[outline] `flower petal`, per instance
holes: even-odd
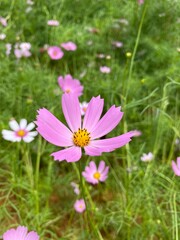
[[[130,132],[129,132],[119,136],[107,139],[99,140],[97,140],[91,141],[90,145],[95,148],[96,148],[101,152],[110,152],[125,145],[132,140],[130,138],[134,136],[134,132],[132,131]]]
[[[46,109],[44,108],[38,111],[37,121],[36,122],[37,126],[38,126],[36,130],[41,134],[43,138],[44,138],[49,142],[55,145],[60,146],[71,146],[73,145],[72,140],[72,132],[63,124],[51,113]]]
[[[91,171],[95,173],[96,171],[97,173],[97,168],[95,163],[96,162],[92,161],[89,163],[89,167],[91,168]]]
[[[73,94],[69,94],[65,93],[62,97],[62,107],[65,118],[71,130],[74,132],[78,130],[78,128],[81,128],[81,117],[80,106],[79,101],[77,96]]]
[[[112,106],[107,112],[100,120],[96,125],[92,132],[91,133],[91,139],[93,139],[101,137],[105,135],[114,129],[120,121],[123,115],[123,112],[120,111],[120,107],[118,107]]]
[[[14,239],[16,232],[16,230],[14,229],[10,229],[4,233],[3,236],[3,240],[9,240]]]
[[[38,134],[38,132],[36,131],[31,131],[33,132],[28,132],[28,136],[33,137],[37,136]]]
[[[172,161],[172,168],[175,174],[175,175],[180,176],[180,169],[179,169],[174,161]]]
[[[39,240],[39,237],[37,233],[33,231],[31,231],[31,233],[30,231],[24,240]]]
[[[16,231],[16,235],[15,239],[22,240],[24,240],[27,234],[28,229],[27,228],[23,226],[18,226],[20,227],[17,227]]]
[[[88,132],[91,132],[94,128],[99,120],[102,113],[104,102],[104,100],[99,98],[101,97],[99,96],[97,97],[93,97],[90,101],[87,108],[84,118],[83,127],[84,128],[88,130]]]
[[[74,147],[69,147],[69,148],[58,151],[51,154],[54,158],[54,160],[62,161],[65,160],[68,162],[74,162],[78,161],[81,157],[82,155],[81,148],[79,147],[72,146]]]
[[[28,136],[28,135],[24,137],[23,136],[23,141],[28,143],[34,140],[34,137]]]
[[[86,146],[85,148],[84,146],[85,153],[90,156],[100,156],[102,154],[102,150],[101,152],[100,149],[93,146]]]
[[[17,131],[20,129],[19,125],[16,120],[12,119],[14,120],[10,120],[9,123],[9,125],[12,130]]]
[[[20,142],[21,141],[21,137],[16,136],[15,132],[8,130],[2,130],[2,134],[4,139],[9,141],[16,142]]]
[[[180,157],[177,157],[177,166],[180,171]]]
[[[36,125],[32,122],[28,124],[25,130],[27,131],[31,131],[35,126]]]
[[[98,168],[98,172],[102,173],[105,167],[105,162],[104,161],[100,161]]]
[[[21,119],[20,122],[20,129],[25,129],[27,125],[27,120],[25,119]]]

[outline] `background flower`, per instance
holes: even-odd
[[[62,58],[64,54],[63,51],[58,47],[56,46],[52,46],[48,48],[48,51],[47,49],[48,54],[52,60],[58,60]]]
[[[143,154],[141,158],[141,161],[145,162],[149,162],[153,160],[154,156],[150,151],[148,154],[144,153]]]
[[[61,44],[61,48],[62,46],[65,50],[70,51],[75,51],[77,48],[76,44],[70,41],[69,42],[63,43]]]
[[[104,73],[110,73],[111,71],[111,69],[109,67],[105,66],[101,66],[100,69],[101,72]]]
[[[77,211],[75,212],[81,213],[85,211],[86,207],[84,199],[78,199],[80,200],[76,200],[76,202],[74,204],[74,209]]]
[[[94,184],[98,184],[100,182],[98,181],[103,182],[107,179],[108,175],[109,167],[105,165],[105,163],[104,161],[100,161],[98,168],[97,169],[96,165],[94,161],[91,161],[89,164],[89,166],[86,166],[85,171],[82,172],[83,177],[85,178],[87,182]]]
[[[175,175],[180,176],[180,157],[177,157],[177,165],[173,159],[172,164],[172,168],[174,172]]]
[[[39,240],[39,237],[37,233],[33,231],[32,231],[28,233],[28,229],[26,227],[22,226],[18,226],[17,229],[13,229],[15,228],[10,229],[3,234],[3,240]]]
[[[33,123],[32,122],[27,125],[27,121],[26,119],[22,119],[21,118],[20,123],[19,125],[16,120],[11,120],[9,123],[10,128],[14,131],[6,130],[2,130],[2,134],[4,139],[9,141],[16,142],[20,142],[22,140],[27,143],[33,141],[35,136],[38,134],[36,131],[29,132],[35,127],[35,124]]]
[[[47,24],[50,26],[59,26],[59,21],[55,20],[48,20]]]

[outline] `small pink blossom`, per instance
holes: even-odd
[[[86,102],[82,102],[81,104],[80,102],[81,115],[84,116],[86,112],[88,105],[88,103]]]
[[[62,58],[64,54],[62,50],[60,50],[62,49],[56,46],[50,46],[47,51],[48,53],[48,54],[52,60],[58,60]]]
[[[58,83],[63,92],[66,93],[76,94],[77,96],[81,96],[83,91],[83,87],[80,82],[79,80],[75,79],[74,80],[70,74],[67,75],[66,74],[64,78],[61,76],[58,77]]]
[[[55,20],[48,20],[47,24],[50,26],[59,26],[59,21]]]
[[[69,42],[63,43],[61,44],[61,48],[62,47],[67,51],[75,51],[77,48],[76,44],[70,41]]]
[[[6,130],[2,130],[2,134],[4,139],[13,142],[20,142],[22,140],[28,143],[34,140],[34,138],[38,133],[35,131],[31,131],[35,126],[35,124],[31,122],[32,123],[27,124],[27,120],[25,119],[21,119],[19,125],[16,120],[12,119],[14,120],[10,120],[9,124],[10,128],[14,131]]]
[[[2,25],[2,26],[6,27],[7,25],[7,20],[4,18],[0,16],[0,22]]]
[[[140,5],[144,4],[144,0],[137,0],[139,5]]]
[[[44,138],[49,142],[59,147],[63,147],[65,148],[51,154],[54,158],[54,160],[62,161],[65,160],[68,162],[74,162],[79,161],[82,155],[82,149],[86,150],[85,151],[86,155],[93,156],[100,156],[104,152],[111,152],[118,148],[122,147],[131,141],[133,136],[136,135],[133,131],[128,132],[118,136],[104,139],[99,139],[106,135],[114,129],[118,124],[121,120],[123,116],[123,112],[121,112],[121,107],[116,107],[113,105],[101,119],[102,111],[103,113],[104,100],[99,97],[92,97],[88,105],[83,121],[81,116],[80,105],[78,97],[76,94],[68,94],[66,93],[62,95],[62,110],[67,123],[69,127],[67,127],[61,122],[50,112],[44,108],[38,110],[37,121],[36,119],[37,130],[43,138]]]
[[[8,230],[4,233],[2,237],[3,239],[4,240],[39,240],[39,236],[38,235],[35,231],[30,231],[28,234],[28,230],[27,227],[22,226],[18,226],[16,229],[12,228]]]
[[[74,191],[75,194],[78,195],[80,194],[79,185],[73,182],[71,182],[71,186],[73,187]]]
[[[111,68],[110,68],[106,66],[102,66],[101,65],[100,70],[102,73],[106,73],[107,74],[111,72]]]
[[[173,159],[172,162],[172,168],[174,172],[174,173],[176,176],[180,176],[180,157],[177,157],[177,165]]]
[[[26,57],[26,58],[31,56],[31,51],[30,53],[31,45],[29,42],[24,42],[22,43],[16,43],[14,49],[15,47],[14,51],[14,55],[15,53],[16,58]]]
[[[109,167],[105,165],[105,163],[104,161],[100,161],[100,163],[98,167],[96,167],[96,165],[94,161],[91,161],[89,164],[89,166],[86,166],[85,171],[82,172],[83,177],[85,178],[87,182],[94,184],[98,184],[99,182],[103,182],[107,179],[108,175]]]
[[[145,162],[149,162],[153,160],[154,156],[150,151],[148,154],[143,153],[142,158],[141,156],[141,161]]]
[[[84,199],[78,199],[80,200],[76,200],[76,202],[74,204],[74,209],[77,211],[75,212],[81,213],[85,211],[86,207]]]
[[[113,41],[112,44],[114,46],[117,48],[121,48],[123,45],[123,43],[118,41]]]

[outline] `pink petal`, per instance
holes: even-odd
[[[180,157],[177,157],[177,166],[180,171]]]
[[[96,125],[99,120],[102,113],[104,102],[104,100],[99,98],[101,97],[99,96],[97,97],[93,97],[90,101],[87,108],[85,115],[83,124],[83,128],[86,128],[90,133]]]
[[[23,136],[23,141],[28,143],[33,141],[34,139],[34,137],[29,136],[25,136],[24,138]]]
[[[13,240],[15,236],[16,232],[16,230],[14,229],[10,229],[4,233],[3,236],[3,240],[11,240],[12,239]]]
[[[105,167],[105,162],[104,161],[100,161],[98,168],[98,172],[102,173]]]
[[[174,161],[172,161],[172,168],[175,174],[175,175],[180,176],[180,169],[179,169]]]
[[[72,94],[64,94],[62,97],[62,107],[65,118],[71,130],[74,132],[78,130],[78,128],[81,128],[81,117],[80,106],[79,102],[78,97]]]
[[[37,233],[33,231],[31,231],[31,233],[30,231],[24,240],[39,240],[39,237]]]
[[[84,146],[85,153],[90,156],[99,156],[103,153],[102,152],[99,148],[92,146],[86,146],[85,148]]]
[[[101,152],[110,152],[125,145],[132,140],[130,138],[134,136],[134,132],[132,131],[130,132],[129,132],[119,136],[107,139],[99,140],[97,140],[91,141],[91,146],[98,149]]]
[[[95,161],[91,161],[89,164],[90,169],[92,170],[90,171],[97,172],[97,168],[95,163],[93,162]]]
[[[105,135],[114,129],[120,121],[123,115],[123,112],[120,111],[120,107],[118,107],[112,106],[108,111],[100,120],[96,125],[95,127],[91,133],[91,138],[93,139],[101,137]]]
[[[54,157],[54,160],[62,161],[65,160],[68,162],[74,162],[78,161],[81,157],[82,155],[81,148],[79,147],[72,146],[74,147],[70,147],[66,149],[55,152],[50,155]]]
[[[17,226],[16,233],[16,238],[14,239],[23,240],[24,240],[26,235],[27,235],[28,228],[27,230],[27,228],[23,226],[19,226],[18,228]]]
[[[99,180],[99,181],[104,182],[107,178],[109,176],[105,175],[102,175]]]
[[[72,146],[72,134],[70,130],[63,124],[51,113],[46,109],[44,108],[38,111],[38,114],[36,123],[38,127],[37,126],[37,130],[42,136],[44,138],[49,142],[55,145],[60,146]]]

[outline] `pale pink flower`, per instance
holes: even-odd
[[[132,137],[135,135],[134,131],[131,131],[116,137],[103,139],[99,139],[107,134],[113,130],[118,124],[122,118],[123,114],[120,107],[116,107],[113,105],[104,116],[100,119],[103,110],[104,100],[100,98],[100,96],[92,98],[89,103],[82,123],[80,105],[77,95],[71,94],[62,94],[62,110],[67,123],[68,123],[69,129],[61,122],[51,113],[47,109],[43,108],[38,110],[37,120],[36,122],[37,126],[37,130],[41,135],[44,138],[49,142],[57,146],[61,147],[65,147],[65,149],[55,152],[50,155],[54,157],[54,160],[60,161],[65,160],[68,162],[74,162],[80,160],[82,153],[82,148],[84,148],[86,154],[90,156],[100,156],[104,152],[111,152],[118,148],[119,148],[130,142]]]
[[[102,73],[106,73],[107,74],[111,72],[111,68],[110,68],[106,66],[102,66],[101,65],[100,70]]]
[[[4,46],[6,46],[6,55],[10,55],[11,49],[12,49],[12,45],[9,43],[8,43]]]
[[[143,153],[142,158],[141,156],[141,161],[145,162],[149,162],[153,160],[154,156],[150,151],[148,154]]]
[[[6,38],[6,34],[2,33],[0,35],[0,40],[4,40]]]
[[[26,57],[26,58],[31,56],[31,51],[30,53],[31,45],[29,42],[24,42],[22,43],[16,43],[15,46],[14,53],[16,57],[17,58]]]
[[[67,51],[75,51],[77,48],[76,44],[70,41],[69,42],[63,43],[61,44],[61,48],[62,47]]]
[[[8,130],[2,130],[2,134],[4,139],[13,142],[20,142],[22,140],[28,143],[34,140],[34,138],[38,133],[35,131],[31,131],[35,126],[35,124],[31,122],[32,123],[27,124],[27,120],[26,119],[22,119],[20,120],[20,124],[18,124],[16,120],[12,119],[14,120],[10,120],[9,124],[10,128],[14,131]]]
[[[7,25],[7,20],[4,18],[0,16],[0,22],[2,25],[2,26],[6,27]]]
[[[29,0],[28,0],[25,2],[29,5],[33,5],[35,3],[33,1]]]
[[[78,195],[80,194],[79,185],[73,182],[71,182],[71,186],[73,187],[74,191],[75,194]]]
[[[85,102],[80,103],[80,105],[81,115],[84,116],[86,112],[88,105],[88,103],[84,101]]]
[[[62,58],[64,54],[62,50],[60,50],[62,49],[56,46],[50,46],[47,51],[48,53],[48,54],[52,60],[58,60]]]
[[[107,179],[108,175],[109,167],[105,165],[105,163],[104,161],[100,161],[98,168],[93,160],[89,164],[89,166],[86,166],[85,171],[82,172],[83,177],[85,178],[87,182],[94,184],[98,184],[99,182],[103,182]]]
[[[4,240],[39,240],[39,236],[38,235],[35,231],[30,231],[28,234],[28,230],[27,227],[22,226],[18,226],[16,229],[12,228],[8,230],[4,233],[2,237],[3,239]]]
[[[140,5],[144,4],[144,0],[137,0],[139,5]]]
[[[85,211],[86,207],[84,199],[78,199],[80,200],[76,200],[76,202],[74,204],[74,209],[77,211],[75,212],[81,213]]]
[[[180,157],[177,157],[177,165],[173,159],[172,162],[172,168],[174,172],[174,173],[176,176],[180,176]]]
[[[55,20],[48,20],[47,23],[49,26],[59,26],[59,21]]]
[[[66,93],[76,94],[77,96],[81,96],[83,91],[83,87],[80,82],[79,80],[75,79],[74,80],[70,74],[67,75],[66,74],[64,78],[61,76],[58,77],[58,83],[63,92]]]
[[[123,45],[123,43],[118,41],[113,41],[112,44],[114,46],[117,48],[121,48]]]

